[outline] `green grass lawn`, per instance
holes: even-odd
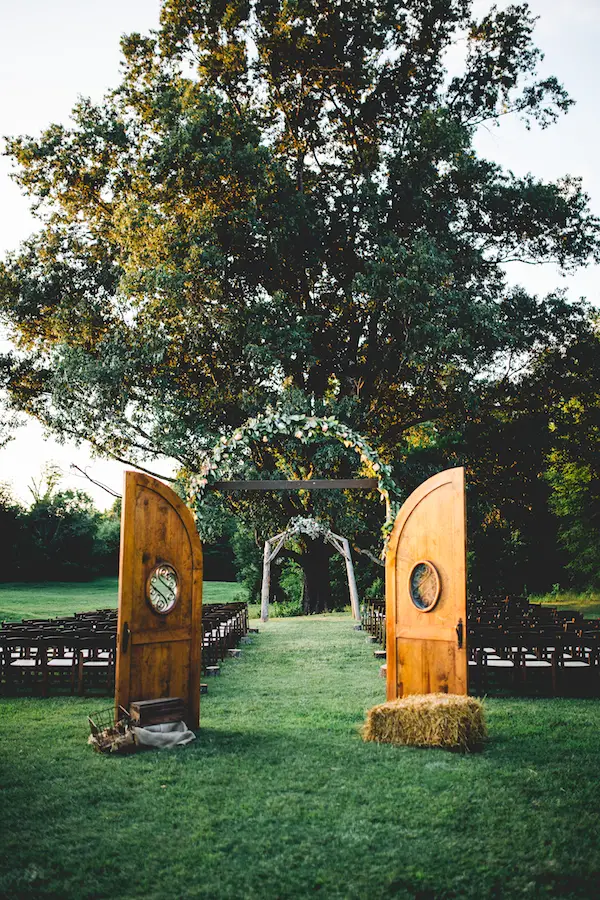
[[[559,610],[569,610],[574,609],[582,612],[585,618],[596,618],[600,617],[600,594],[593,592],[580,593],[569,591],[563,591],[556,594],[548,594],[541,596],[530,596],[531,602],[541,603],[555,607]]]
[[[53,582],[35,583],[0,583],[0,620],[15,621],[24,618],[42,618],[111,606],[117,607],[117,578],[103,578],[87,583]],[[565,609],[575,609],[581,611],[586,618],[600,617],[600,594],[592,593],[562,592],[531,597],[530,601]],[[245,590],[242,585],[230,582],[205,582],[203,586],[203,600],[207,603],[227,602],[245,597]],[[255,617],[260,616],[260,604],[250,604],[250,614]]]
[[[347,615],[271,620],[243,651],[243,659],[224,663],[222,677],[209,680],[209,693],[201,699],[201,728],[193,745],[173,751],[145,751],[130,757],[100,757],[87,746],[87,713],[110,704],[89,698],[9,699],[0,700],[0,785],[1,791],[0,896],[4,898],[204,898],[212,900],[322,897],[367,900],[382,898],[596,898],[600,881],[600,703],[593,700],[487,699],[486,706],[491,741],[483,753],[471,756],[362,743],[359,732],[367,708],[385,698],[373,652]],[[111,596],[107,585],[99,584],[91,607]],[[67,612],[75,597],[66,597],[51,613]]]

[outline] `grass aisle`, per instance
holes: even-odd
[[[90,699],[2,700],[0,706],[2,745],[0,895],[9,898],[227,898],[432,898],[596,898],[600,868],[599,805],[600,797],[600,703],[580,700],[494,700],[487,703],[492,742],[484,753],[470,757],[362,743],[357,733],[366,709],[383,698],[384,686],[371,650],[346,615],[270,621],[244,650],[241,662],[229,661],[202,700],[199,739],[188,748],[111,759],[97,755],[86,745],[86,713],[99,705]]]

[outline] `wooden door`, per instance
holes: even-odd
[[[388,701],[406,695],[438,692],[467,694],[466,612],[466,516],[464,468],[455,468],[436,474],[411,494],[398,514],[390,539],[386,559],[386,607],[387,695]]]
[[[131,471],[125,473],[121,528],[116,684],[116,705],[127,709],[132,701],[181,696],[186,705],[186,722],[190,728],[198,728],[199,721],[202,585],[202,548],[192,515],[180,498],[167,486],[153,477]]]

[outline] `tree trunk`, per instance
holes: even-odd
[[[320,540],[307,541],[306,549],[301,558],[301,564],[304,576],[303,595],[303,613],[308,614],[319,613],[332,609],[332,602],[330,586],[329,563],[331,552],[329,546]]]

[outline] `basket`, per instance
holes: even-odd
[[[123,707],[119,706],[118,711],[118,717],[115,713],[114,707],[89,715],[88,720],[91,732],[88,741],[97,752],[108,753],[126,753],[135,751],[136,747],[134,739],[134,734],[131,728],[131,719],[129,713]]]

